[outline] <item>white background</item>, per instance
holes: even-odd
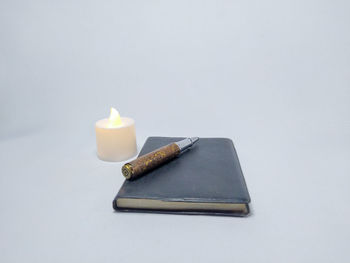
[[[0,262],[294,262],[349,262],[350,223],[350,15],[350,1],[269,1],[230,1],[226,0],[204,1],[140,1],[48,1],[0,0]],[[122,115],[135,118],[139,150],[148,136],[179,136],[228,137],[234,141],[252,200],[252,215],[247,218],[120,213],[112,212],[112,201],[123,181],[120,171],[121,163],[109,163],[98,160],[95,151],[94,122],[108,115],[110,105],[116,107]]]

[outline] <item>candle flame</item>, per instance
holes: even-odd
[[[107,127],[110,128],[114,128],[122,125],[122,123],[121,118],[119,113],[115,108],[111,107],[109,119],[108,117],[108,123]]]

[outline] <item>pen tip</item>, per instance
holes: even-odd
[[[191,137],[192,144],[196,143],[199,139],[199,137]]]

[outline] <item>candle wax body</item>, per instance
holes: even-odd
[[[102,160],[109,161],[122,161],[130,158],[136,155],[137,151],[135,129],[135,124],[134,120],[130,118],[122,117],[122,125],[112,128],[108,128],[108,119],[103,119],[96,122],[95,126],[97,149],[97,153],[98,157]]]

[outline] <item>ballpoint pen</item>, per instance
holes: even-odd
[[[147,154],[143,155],[132,161],[123,165],[122,169],[122,173],[125,177],[125,178],[129,180],[133,180],[141,176],[149,171],[154,169],[159,166],[160,166],[169,161],[179,156],[183,153],[191,148],[199,139],[198,137],[190,137],[192,138],[187,138],[180,141],[169,144],[153,151]]]

